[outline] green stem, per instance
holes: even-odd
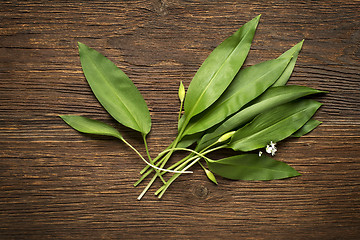
[[[212,160],[210,159],[203,154],[201,153],[205,151],[205,148],[203,151],[199,152],[197,152],[191,149],[183,148],[173,148],[169,150],[165,150],[164,152],[168,152],[172,150],[175,151],[188,151],[196,155],[198,155],[198,156],[207,160]],[[219,149],[223,148],[225,146],[221,145],[223,146],[220,146],[216,148],[210,150],[205,153],[206,154]]]
[[[162,158],[160,161],[161,165],[160,168],[162,169],[165,165],[171,156],[178,143],[181,138],[181,136],[184,132],[187,124],[189,123],[189,119],[185,118],[185,121],[179,133],[173,142],[162,152],[154,159],[154,163],[159,160],[158,159]],[[139,197],[141,198],[146,192],[150,187],[156,179],[157,175],[156,174],[146,187],[142,193]],[[142,182],[152,171],[152,169],[151,169],[135,183],[134,186],[136,186]],[[204,151],[218,143],[219,142],[215,142],[215,143],[202,150],[200,153],[204,152]],[[143,174],[149,167],[150,166],[146,166],[140,173]],[[163,157],[164,152],[168,152],[168,154],[167,154]],[[195,151],[191,150],[191,151],[194,151],[191,153],[199,154]],[[224,146],[214,149],[216,150]],[[180,161],[176,164],[181,164]],[[191,149],[182,149],[185,150],[189,150]],[[160,177],[162,174],[161,172]]]
[[[152,161],[155,163],[164,155],[161,153],[157,154],[159,155]],[[142,174],[147,170],[148,170],[150,166],[148,166],[148,165],[144,167],[140,172],[140,174]],[[172,143],[164,150],[170,149],[172,147],[173,143]]]
[[[183,133],[187,124],[188,124],[189,120],[185,119],[185,123],[183,124],[182,128],[179,132],[179,133],[175,139],[164,151],[169,150],[177,146],[178,143],[181,138],[181,136]],[[172,152],[169,152],[167,155],[162,158],[161,162],[163,163],[160,168],[163,168],[164,164],[165,165],[172,154]],[[163,156],[164,152],[163,150],[154,160],[154,164],[155,163]],[[140,171],[140,174],[144,174],[144,172],[151,166],[147,165]],[[136,184],[135,182],[136,186],[138,183]]]
[[[151,168],[146,172],[142,174],[142,175],[136,183],[134,183],[134,187],[138,186],[153,170],[153,168]],[[161,162],[161,161],[155,164],[157,165],[154,166],[159,166]],[[161,174],[162,176],[164,172],[161,172]]]
[[[161,194],[157,197],[160,198],[161,198],[165,192],[171,184],[173,182],[177,179],[176,178],[180,176],[180,174],[174,174],[168,181],[168,182],[156,191],[155,195],[158,195],[159,193]],[[180,167],[183,167],[181,166],[185,165],[193,159],[195,159],[195,160],[185,167],[182,169],[187,169],[194,165],[194,164],[202,158],[198,157],[194,156],[194,157],[190,159],[186,162],[181,165]]]
[[[149,171],[144,174],[134,183],[134,187],[137,187],[147,176],[151,173],[153,169],[150,169]]]
[[[167,184],[171,181],[173,181],[172,178],[173,180],[175,175],[173,175],[168,181],[168,182],[159,188],[155,193],[155,195],[157,195],[168,185],[170,184]],[[189,159],[183,162],[182,162],[180,166],[178,166],[179,169],[186,166],[190,161],[198,157],[194,156]]]
[[[141,199],[156,179],[156,175],[153,176],[153,177],[147,185],[139,196],[138,199],[139,200]],[[173,169],[184,162],[189,158],[191,157],[191,154],[176,163],[169,167],[168,169]],[[153,169],[151,169],[143,175],[134,185],[135,186],[137,186],[145,177],[151,173]],[[161,172],[160,174],[162,175],[166,173],[167,172]]]
[[[206,173],[206,171],[208,169],[205,168],[201,162],[198,162],[198,163],[202,168]]]
[[[137,153],[144,162],[148,165],[155,169],[167,172],[180,173],[193,173],[190,171],[179,171],[169,170],[161,168],[158,167],[150,163],[138,152],[136,148],[135,148],[129,143],[124,139],[122,138],[121,140],[128,146],[136,153]]]
[[[136,183],[134,183],[134,187],[138,186],[153,170],[153,168],[150,169],[142,175]],[[193,156],[193,153],[190,154],[181,160],[177,162],[168,168],[166,169],[170,170],[173,169],[189,158]],[[162,160],[160,161],[155,165],[158,166],[161,164]],[[167,172],[162,172],[159,174],[163,175]]]
[[[177,145],[182,138],[183,137],[182,135],[184,132],[186,127],[190,120],[191,119],[185,118],[185,120],[183,124],[181,129],[179,131],[177,136],[171,145],[172,145],[168,154],[166,155],[165,156],[161,166],[159,167],[162,168],[163,168],[167,162],[170,158],[173,152],[172,148],[176,148]]]
[[[155,174],[148,184],[144,189],[140,195],[138,196],[137,200],[141,200],[141,199],[145,194],[151,186],[156,179],[157,174],[156,176]]]
[[[165,165],[170,158],[173,152],[174,152],[174,148],[176,147],[180,139],[179,134],[176,139],[173,141],[172,146],[170,149],[165,150],[158,155],[162,155],[167,152],[168,152],[163,158],[161,161],[161,163],[160,168],[163,169]],[[145,192],[142,194],[145,194],[147,190],[152,185],[154,181],[150,181],[150,182],[144,190]],[[177,170],[173,171],[176,172],[177,172]],[[155,177],[156,179],[156,176]]]
[[[142,198],[149,189],[156,179],[157,175],[153,175],[155,176],[153,177],[145,188],[139,196],[138,199],[139,201]],[[164,168],[163,167],[166,163],[169,158],[171,156],[172,152],[167,153],[163,159],[159,162],[161,164],[160,169]],[[165,161],[164,163],[164,159],[165,158],[167,157],[167,159],[165,159]],[[169,157],[168,157],[166,156],[170,156]],[[171,150],[170,148],[169,150]]]
[[[203,157],[208,160],[211,160],[208,158],[204,156],[209,153],[225,147],[227,145],[222,145],[220,146],[206,151],[204,150],[198,153],[196,151],[189,149],[185,150],[188,151],[190,151],[201,157],[199,157],[195,156],[189,159],[178,167],[177,166],[176,170],[186,170],[196,163],[197,162]],[[181,175],[182,174],[174,174],[167,182],[167,183],[160,188],[155,192],[155,195],[158,195],[161,191],[161,194],[157,197],[161,198],[167,189],[175,179]],[[188,164],[191,160],[196,159],[194,158],[198,158],[195,160],[187,166],[185,165]],[[187,167],[181,168],[184,166],[185,166]]]
[[[181,160],[169,167],[168,170],[172,170],[173,169],[188,159],[192,157],[193,157],[194,153],[196,154],[199,153],[195,151],[190,149],[180,148],[182,149],[178,148],[179,149],[174,148],[174,150],[180,150],[189,151],[192,153],[190,154]],[[135,187],[139,185],[153,170],[153,168],[151,168],[145,173],[141,173],[143,174],[139,180],[135,183],[134,184]],[[200,154],[204,152],[209,148],[215,145],[215,143],[211,145],[204,149],[199,152]],[[160,156],[170,151],[170,149],[167,149],[157,155]],[[224,147],[226,145],[223,145],[216,148],[212,149],[211,148],[211,152],[219,149]],[[163,160],[163,159],[156,163],[157,168],[160,165]],[[167,172],[161,172],[160,174],[162,175],[166,173]],[[209,153],[208,151],[207,153]]]
[[[183,101],[181,101],[180,106],[178,118],[178,123],[180,119],[181,118],[181,114],[183,106]]]
[[[180,139],[179,138],[178,136],[174,141],[171,148],[167,150],[164,151],[166,152],[162,151],[165,153],[167,152],[167,154],[163,157],[163,161],[161,165],[160,164],[160,168],[164,167],[164,166],[170,158],[173,152],[173,150],[177,145]]]
[[[143,136],[143,139],[147,155],[149,160],[152,165],[154,165],[154,162],[153,162],[149,152],[148,146],[146,138],[146,135],[145,134],[141,135]],[[166,183],[166,182],[161,175],[158,169],[155,169],[156,175],[156,176],[160,176],[159,177],[164,184]]]

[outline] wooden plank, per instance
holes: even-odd
[[[0,239],[283,239],[356,239],[360,232],[359,203],[360,163],[359,152],[360,134],[360,60],[359,1],[240,1],[153,1],[44,1],[1,1],[0,9]],[[101,52],[115,62],[136,84],[149,105],[153,127],[148,141],[153,155],[165,148],[175,137],[178,107],[177,90],[180,79],[188,86],[197,69],[210,52],[226,37],[257,14],[263,15],[245,66],[276,57],[304,38],[305,42],[294,72],[289,83],[308,86],[330,92],[315,98],[324,104],[316,116],[323,124],[312,133],[302,138],[280,142],[276,159],[287,162],[298,170],[303,176],[285,180],[262,182],[231,181],[218,177],[218,187],[208,181],[199,167],[194,167],[195,174],[180,177],[160,201],[153,194],[160,182],[140,201],[135,200],[144,186],[132,187],[144,165],[131,150],[121,143],[110,138],[89,136],[77,133],[64,124],[56,115],[63,114],[79,114],[104,121],[118,128],[133,145],[143,151],[141,136],[119,125],[106,114],[92,94],[82,74],[77,51],[77,42],[81,41]],[[219,152],[214,157],[226,156],[230,152]]]

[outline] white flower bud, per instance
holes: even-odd
[[[181,80],[178,92],[178,95],[181,102],[183,102],[185,97],[185,89],[183,84]]]

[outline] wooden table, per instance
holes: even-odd
[[[144,1],[0,1],[0,169],[1,186],[0,199],[0,239],[356,239],[360,234],[360,169],[360,108],[360,46],[360,1],[197,1]],[[328,91],[327,95],[320,95],[315,98],[324,104],[315,117],[324,123],[306,137],[280,142],[276,159],[287,162],[303,175],[292,179],[262,182],[232,181],[218,177],[219,185],[215,185],[207,180],[200,167],[194,167],[195,174],[180,176],[160,201],[153,195],[160,182],[140,201],[135,200],[144,186],[132,187],[144,165],[133,152],[120,142],[108,137],[96,137],[80,134],[67,126],[57,115],[62,114],[79,114],[101,120],[118,128],[130,142],[144,153],[140,135],[118,124],[102,109],[93,95],[82,73],[76,43],[80,41],[96,49],[113,61],[135,82],[149,106],[153,123],[149,143],[153,155],[165,148],[176,137],[178,108],[177,91],[180,80],[187,86],[203,61],[218,44],[243,24],[259,14],[263,15],[245,66],[274,58],[304,38],[304,46],[289,84],[297,84]]]

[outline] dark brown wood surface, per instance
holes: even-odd
[[[0,239],[357,239],[360,235],[360,107],[360,30],[360,1],[113,1],[3,1],[0,6]],[[145,185],[134,188],[133,184],[139,177],[139,171],[145,166],[134,153],[123,144],[110,138],[83,135],[71,129],[57,116],[61,114],[79,114],[104,121],[120,129],[128,140],[144,154],[141,138],[138,134],[117,124],[102,108],[94,97],[82,73],[77,50],[77,42],[81,41],[101,52],[113,61],[135,82],[149,106],[153,123],[149,143],[153,156],[164,148],[175,138],[178,106],[177,89],[181,79],[187,87],[198,68],[211,51],[223,40],[243,24],[259,14],[263,15],[245,66],[274,58],[304,38],[304,46],[289,84],[297,84],[328,91],[328,94],[316,97],[323,105],[315,117],[324,123],[307,136],[279,143],[276,159],[287,162],[303,175],[292,179],[262,182],[230,181],[219,177],[217,186],[208,181],[199,167],[194,167],[195,174],[180,177],[159,201],[153,194],[160,182],[140,201],[135,200]]]

